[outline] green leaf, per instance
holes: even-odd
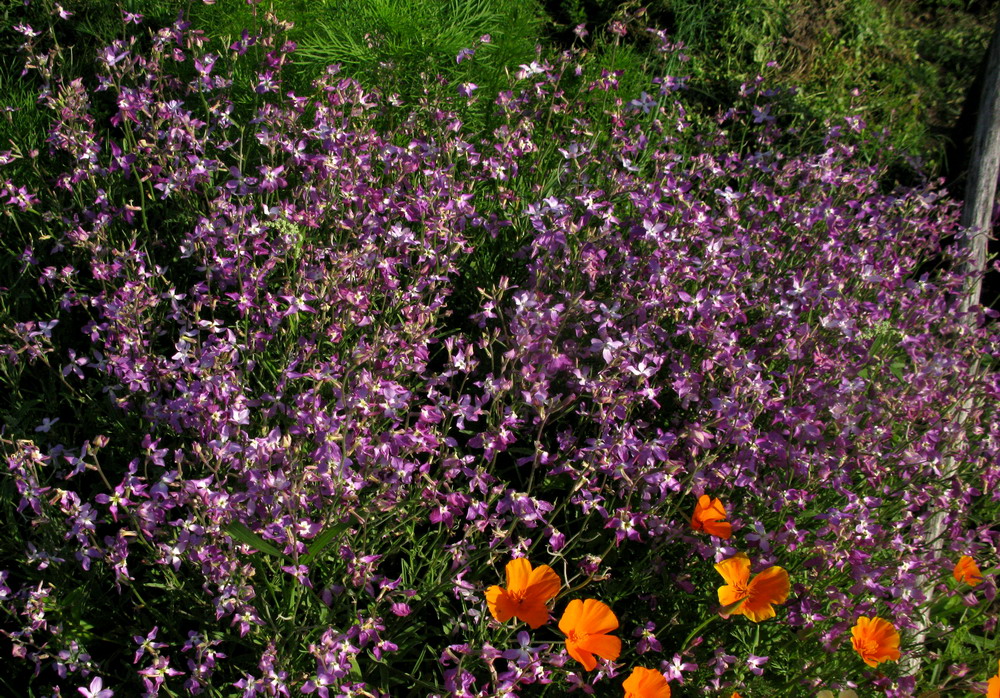
[[[353,681],[360,681],[363,679],[360,668],[354,654],[348,655],[351,668],[349,674]]]
[[[231,537],[238,541],[246,544],[258,551],[266,553],[281,560],[285,560],[286,556],[274,546],[263,539],[243,524],[238,522],[227,525],[224,529]]]
[[[978,650],[982,652],[990,652],[997,643],[995,638],[991,639],[982,636],[976,635],[970,632],[967,636],[967,641],[974,646]]]
[[[307,552],[300,560],[302,564],[308,565],[314,559],[336,538],[346,531],[350,527],[345,523],[339,523],[327,527],[324,531],[317,536],[307,548]]]

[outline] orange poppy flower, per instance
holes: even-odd
[[[953,575],[956,581],[960,583],[964,582],[971,586],[975,586],[981,583],[983,579],[982,573],[972,557],[968,556],[962,556],[956,564],[953,571]]]
[[[732,698],[742,698],[738,692],[734,692],[731,697]]]
[[[1000,660],[998,660],[998,674],[990,678],[987,687],[987,698],[1000,698]]]
[[[790,588],[789,576],[783,568],[774,565],[750,579],[750,560],[743,552],[736,555],[713,566],[728,584],[718,588],[719,602],[731,614],[742,614],[755,623],[776,616],[773,604],[783,604],[787,599]]]
[[[625,698],[670,698],[671,694],[670,688],[664,676],[658,671],[642,667],[635,667],[630,675],[623,684],[625,692]]]
[[[615,615],[607,605],[597,600],[589,599],[582,601],[575,599],[568,604],[558,624],[559,629],[567,636],[566,647],[569,654],[583,665],[588,672],[596,667],[595,654],[607,660],[616,660],[621,650],[621,642],[619,638],[607,634],[617,628],[619,624]]]
[[[551,567],[544,564],[532,569],[531,564],[524,558],[515,558],[506,565],[506,589],[495,585],[487,588],[486,597],[489,610],[497,621],[503,623],[514,617],[527,623],[533,630],[548,622],[549,614],[546,603],[557,595],[561,587],[561,580]]]
[[[702,495],[699,499],[690,523],[691,527],[696,530],[705,532],[723,539],[729,539],[732,534],[732,525],[726,521],[726,512],[719,498],[712,499],[707,495]]]
[[[852,629],[852,645],[868,666],[875,667],[881,662],[889,660],[898,660],[901,656],[898,649],[900,641],[899,634],[890,622],[877,617],[871,618],[860,616],[856,624]]]

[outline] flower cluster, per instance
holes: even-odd
[[[506,565],[507,587],[491,586],[486,592],[486,599],[491,614],[498,622],[505,623],[513,617],[527,623],[534,631],[549,621],[547,602],[558,596],[562,583],[550,566],[542,565],[533,569],[525,558],[515,558]],[[570,600],[557,625],[565,637],[566,651],[572,658],[581,663],[586,671],[593,671],[597,666],[595,655],[609,661],[617,660],[621,652],[621,640],[610,634],[619,627],[619,622],[611,608],[599,600],[589,598]],[[627,696],[634,698],[669,698],[670,690],[666,679],[659,672],[643,667],[636,667],[623,685]]]
[[[495,621],[503,624],[514,618],[527,623],[532,630],[539,630],[550,618],[549,602],[559,596],[563,582],[549,565],[533,567],[526,558],[514,558],[506,564],[506,587],[492,585],[484,592],[488,608]],[[771,566],[751,578],[751,561],[744,552],[716,563],[715,568],[727,584],[718,589],[721,616],[742,615],[756,623],[776,616],[774,606],[786,603],[790,589],[789,575],[782,567]],[[619,627],[619,622],[612,609],[598,599],[570,600],[557,625],[565,637],[566,652],[589,672],[597,667],[595,655],[612,662],[621,655],[621,640],[609,634]],[[900,659],[900,636],[893,624],[881,618],[860,616],[851,631],[853,648],[868,666],[875,667],[883,661]],[[731,538],[732,530],[722,501],[702,494],[690,520],[691,528],[726,539]],[[623,684],[626,698],[670,698],[670,685],[663,673],[637,665]],[[981,576],[973,560],[965,555],[955,566],[954,575],[959,582],[980,583]]]
[[[411,103],[329,67],[309,80],[296,72],[288,24],[253,4],[255,26],[223,42],[179,19],[147,26],[133,13],[122,37],[98,50],[91,70],[75,73],[58,11],[51,33],[23,26],[24,55],[48,122],[44,148],[0,151],[1,262],[6,286],[0,309],[3,493],[11,533],[0,542],[0,632],[11,647],[11,684],[49,695],[202,695],[213,687],[239,696],[513,695],[547,683],[589,693],[627,664],[626,695],[663,697],[676,685],[716,695],[766,694],[777,675],[814,694],[856,672],[857,684],[895,698],[994,670],[958,651],[940,628],[986,637],[996,632],[997,486],[1000,482],[1000,344],[991,310],[963,309],[957,208],[933,181],[895,189],[884,170],[857,157],[856,140],[875,135],[833,124],[806,147],[780,115],[784,93],[752,79],[719,111],[687,93],[678,47],[656,30],[639,35],[666,61],[653,80],[594,62],[581,47],[526,63],[498,93],[434,80]],[[529,627],[497,642],[482,592],[491,618]],[[505,586],[483,584],[482,572],[507,559]],[[546,628],[563,593],[572,597],[558,613],[559,635]],[[633,25],[615,20],[610,42],[627,39]],[[460,54],[463,71],[493,44]]]

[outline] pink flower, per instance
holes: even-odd
[[[89,686],[89,688],[80,687],[76,690],[86,698],[111,698],[114,694],[113,690],[103,688],[103,680],[99,677],[94,677]]]

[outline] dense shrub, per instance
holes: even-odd
[[[886,193],[877,167],[855,159],[870,135],[857,115],[831,127],[821,153],[796,153],[778,107],[783,93],[751,80],[719,114],[688,98],[685,78],[662,74],[638,94],[620,92],[621,76],[570,51],[523,64],[492,106],[479,103],[475,83],[438,83],[413,105],[329,69],[304,93],[283,86],[295,50],[278,18],[226,45],[211,44],[182,19],[149,35],[138,31],[102,50],[93,78],[62,78],[60,49],[25,25],[25,47],[51,117],[47,146],[30,164],[46,184],[33,189],[0,173],[4,217],[3,386],[4,504],[10,528],[0,547],[4,635],[16,661],[6,687],[51,694],[182,695],[537,695],[575,691],[621,696],[621,682],[636,665],[658,669],[679,694],[780,695],[847,685],[893,697],[986,681],[996,641],[998,382],[992,313],[958,314],[963,279],[954,273],[915,274],[928,255],[955,255],[941,241],[960,234],[954,205],[932,183]],[[552,610],[586,616],[577,600],[598,599],[615,613],[622,654],[587,673],[578,663],[585,617],[531,629],[492,621],[486,589],[518,590],[503,574],[512,556],[550,566],[563,584]],[[756,572],[780,565],[792,582],[773,619],[758,624],[719,603],[714,565],[746,551]],[[861,616],[886,618],[902,634],[901,661],[869,669],[851,648],[850,631]],[[691,515],[702,494],[720,498],[734,535],[726,540],[691,528]],[[983,581],[954,581],[952,569],[964,554],[981,563]],[[239,74],[253,87],[252,119],[235,118]],[[492,131],[468,130],[464,117],[490,113]],[[651,31],[667,62],[677,48]],[[638,30],[622,21],[613,37]]]

